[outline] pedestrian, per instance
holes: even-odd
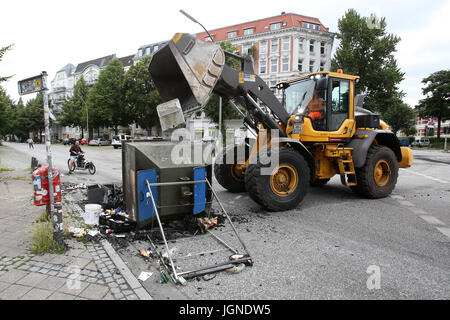
[[[34,142],[32,138],[30,137],[27,141],[29,145],[29,149],[32,149],[30,148],[34,149]]]

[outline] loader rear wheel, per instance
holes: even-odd
[[[370,148],[368,152],[366,162],[364,166],[356,169],[357,186],[350,187],[357,194],[365,197],[374,199],[386,197],[390,194],[395,187],[398,176],[398,161],[393,151],[389,148],[385,146],[375,145]]]
[[[265,208],[270,211],[281,211],[293,209],[301,203],[309,188],[309,181],[310,177],[309,166],[301,154],[290,148],[283,147],[276,151],[268,150],[268,154],[262,159],[255,164],[250,164],[247,169],[245,176],[245,184],[250,197],[256,202]],[[262,172],[262,169],[270,170],[269,156],[272,159],[279,159],[278,165],[273,168],[271,172]]]
[[[214,173],[216,178],[220,185],[229,191],[233,193],[238,193],[245,192],[245,172],[245,166],[243,162],[248,158],[248,147],[243,145],[235,146],[224,148],[223,150],[217,157],[216,163],[214,165]],[[238,156],[238,148],[244,148],[245,146],[245,159],[240,159],[237,162]],[[227,163],[227,154],[229,154],[228,160],[233,159],[233,163]],[[231,152],[234,152],[234,158],[231,157]],[[239,156],[243,152],[239,149]]]

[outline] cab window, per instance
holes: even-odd
[[[345,120],[349,117],[349,103],[350,85],[349,80],[333,79],[331,89],[331,101],[330,124],[329,131],[337,131]]]

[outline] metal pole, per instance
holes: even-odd
[[[222,131],[222,97],[219,97],[219,130],[219,138],[221,138],[222,139],[218,139],[219,144],[220,145],[216,147],[218,147],[222,146],[223,142]]]
[[[50,207],[50,213],[52,221],[53,227],[53,236],[54,240],[58,245],[62,244],[62,217],[63,216],[59,217],[60,210],[55,210],[54,196],[53,177],[53,168],[52,161],[51,144],[50,123],[49,119],[50,113],[48,102],[47,74],[44,70],[42,73],[43,90],[42,91],[43,95],[44,109],[45,138],[46,148],[47,154],[49,187]]]

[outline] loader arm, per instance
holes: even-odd
[[[266,129],[278,129],[281,137],[286,137],[285,133],[274,119],[278,119],[285,127],[290,116],[266,84],[258,75],[254,74],[252,58],[239,56],[225,51],[216,43],[199,41],[194,35],[178,33],[163,47],[153,55],[149,68],[152,79],[164,102],[178,98],[183,112],[188,113],[203,108],[213,93],[220,95],[224,99],[231,100],[239,107],[245,108],[248,112],[244,121],[254,129],[258,131],[258,124],[262,124]],[[225,63],[225,55],[239,59],[241,63],[241,70],[235,70]],[[271,112],[273,116],[263,110],[257,100],[262,102]]]

